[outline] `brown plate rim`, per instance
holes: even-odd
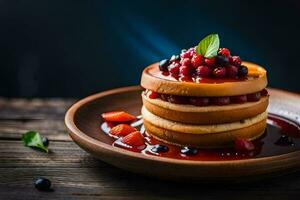
[[[74,121],[74,117],[76,112],[80,107],[97,99],[112,94],[140,90],[143,88],[139,86],[126,86],[128,87],[123,87],[105,91],[91,95],[80,100],[71,106],[66,113],[65,118],[65,124],[68,131],[70,135],[73,134],[75,135],[86,143],[94,145],[103,150],[107,151],[111,153],[115,153],[123,155],[123,156],[132,157],[136,159],[139,159],[151,161],[161,162],[161,163],[190,165],[195,166],[195,165],[208,166],[232,165],[239,164],[253,164],[259,162],[279,161],[283,159],[289,159],[293,157],[300,157],[300,151],[298,150],[292,152],[279,155],[257,158],[253,158],[237,160],[221,161],[199,161],[181,160],[177,159],[160,157],[149,155],[145,155],[129,151],[125,151],[117,147],[112,146],[101,141],[95,139],[89,136],[83,132],[75,125]],[[294,93],[278,89],[270,88],[267,89],[285,93],[285,94],[296,96],[300,98],[299,94]],[[71,136],[74,142],[78,144],[77,138]]]

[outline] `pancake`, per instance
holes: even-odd
[[[182,82],[180,81],[169,79],[166,77],[162,76],[158,68],[158,63],[153,64],[144,69],[141,80],[141,87],[160,93],[162,93],[183,96],[206,96],[210,97],[217,96],[234,96],[253,93],[260,91],[267,86],[267,78],[265,69],[255,64],[247,62],[242,63],[247,66],[249,71],[248,78],[245,80],[236,80],[232,82],[211,83]]]
[[[192,124],[218,124],[223,123],[234,122],[253,117],[257,115],[266,111],[268,104],[269,96],[263,97],[258,101],[256,102],[248,102],[241,104],[232,104],[220,106],[213,105],[200,107],[192,105],[175,104],[168,102],[162,100],[158,98],[156,99],[151,99],[147,97],[144,93],[142,93],[143,105],[152,113],[160,117],[177,122],[187,123]]]

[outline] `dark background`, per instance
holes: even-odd
[[[162,1],[70,1],[54,0],[50,1],[36,0],[17,1],[11,0],[0,0],[0,96],[11,97],[82,97],[99,91],[117,87],[139,84],[140,74],[143,68],[149,64],[170,56],[179,52],[181,48],[187,48],[198,43],[203,36],[213,32],[219,34],[222,46],[230,48],[232,52],[239,55],[244,60],[255,62],[267,68],[269,81],[269,86],[300,92],[299,76],[300,46],[299,38],[300,32],[300,2],[296,0],[274,1],[195,1],[184,0]]]

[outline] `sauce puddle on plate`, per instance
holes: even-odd
[[[300,126],[293,122],[284,118],[275,115],[269,114],[267,122],[267,127],[264,134],[259,139],[252,141],[255,146],[254,150],[249,152],[243,153],[238,152],[233,148],[207,149],[196,148],[189,149],[191,153],[181,153],[185,150],[181,147],[164,143],[155,139],[143,131],[143,126],[141,123],[138,127],[145,136],[146,144],[147,145],[136,148],[134,148],[122,143],[119,139],[115,138],[112,145],[120,148],[139,153],[146,155],[150,155],[184,160],[203,161],[214,161],[235,160],[253,158],[265,157],[279,155],[292,152],[300,149]],[[114,137],[109,134],[110,127],[113,126],[105,122],[101,125],[101,129],[110,137]],[[158,148],[160,153],[156,153]]]

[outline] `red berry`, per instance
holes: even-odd
[[[137,129],[127,124],[120,124],[116,126],[115,125],[112,129],[111,127],[110,134],[121,137],[125,136],[133,132],[137,131]]]
[[[230,98],[228,97],[213,97],[212,99],[212,103],[216,105],[226,105],[230,104]]]
[[[180,64],[178,63],[173,63],[171,66],[170,64],[169,71],[173,77],[175,76],[176,78],[179,74],[179,72]]]
[[[230,97],[230,101],[234,103],[243,103],[247,102],[247,96],[245,95],[240,95],[238,96],[234,96]]]
[[[191,76],[192,72],[192,71],[191,67],[187,66],[184,66],[184,65],[180,67],[180,73],[185,76]]]
[[[195,68],[199,66],[204,64],[204,60],[202,56],[200,55],[197,55],[193,56],[193,57],[191,61],[193,67]]]
[[[238,138],[236,138],[234,142],[234,147],[237,152],[243,152],[241,153],[246,152],[252,151],[256,148],[255,147],[252,142],[246,139]]]
[[[205,58],[205,60],[204,60],[206,65],[210,67],[214,67],[215,65],[215,58],[214,57],[212,58]]]
[[[191,59],[187,58],[185,58],[181,60],[181,65],[186,66],[191,66]]]
[[[225,48],[220,48],[218,52],[219,54],[225,56],[226,57],[230,57],[230,53],[229,49]]]
[[[145,139],[142,134],[138,131],[134,131],[136,132],[133,132],[124,137],[123,137],[121,141],[125,144],[132,146],[141,146],[145,144]]]
[[[184,82],[193,82],[193,78],[189,75],[187,76],[182,76],[178,79],[181,81]]]
[[[170,103],[179,104],[186,104],[188,100],[187,97],[174,95],[170,95],[168,99],[168,100]]]
[[[102,116],[105,121],[112,122],[128,122],[132,121],[136,119],[136,117],[127,113],[123,111],[113,111],[115,112],[111,112],[103,113]]]
[[[231,60],[230,58],[230,63],[236,66],[240,66],[241,64],[241,60],[239,56],[232,56]]]
[[[205,77],[209,77],[211,75],[212,71],[212,69],[206,66],[200,66],[196,69],[196,73],[198,76]]]
[[[199,106],[205,106],[209,105],[209,98],[205,97],[191,97],[190,96],[189,101],[192,105]]]
[[[148,97],[151,99],[155,99],[159,97],[159,94],[158,93],[153,91],[149,91],[148,93]]]
[[[261,97],[261,93],[260,92],[256,92],[258,93],[247,94],[247,99],[250,103],[251,102],[259,101]]]
[[[186,52],[181,53],[180,57],[181,55],[181,58],[191,58],[190,52],[188,51],[184,51]]]
[[[215,68],[213,71],[213,75],[217,78],[222,78],[226,76],[226,69],[223,67],[217,67],[219,68]]]
[[[237,76],[238,72],[238,68],[236,66],[230,65],[226,67],[226,73],[227,77],[234,78]]]

